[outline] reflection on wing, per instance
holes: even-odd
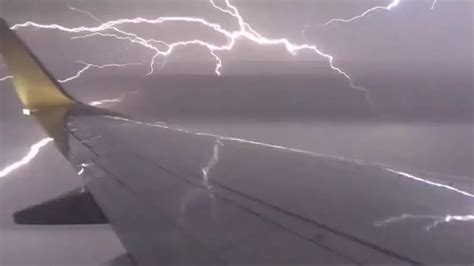
[[[450,231],[431,231],[428,236],[425,229],[415,224],[392,227],[376,227],[374,222],[397,213],[413,210],[421,213],[429,211],[442,214],[468,212],[472,205],[472,199],[454,191],[440,189],[421,182],[414,182],[380,167],[366,166],[314,155],[275,148],[213,135],[200,134],[162,124],[156,124],[111,117],[70,117],[68,121],[75,138],[84,142],[92,155],[88,156],[81,155],[82,161],[94,161],[93,165],[85,170],[85,174],[91,176],[89,189],[103,192],[96,198],[106,211],[115,206],[119,197],[121,206],[135,202],[147,213],[139,214],[146,220],[156,221],[150,217],[167,217],[199,243],[198,246],[210,247],[211,254],[220,254],[228,246],[239,255],[234,257],[218,257],[224,261],[250,256],[240,249],[258,241],[258,248],[268,247],[272,232],[285,232],[281,241],[289,234],[317,249],[327,250],[329,254],[309,258],[300,253],[296,256],[293,250],[279,251],[282,257],[267,261],[263,260],[263,255],[273,251],[265,250],[244,262],[324,263],[320,259],[331,254],[345,262],[364,263],[437,261],[455,259],[461,261],[469,261],[473,258],[469,251],[473,245],[467,240],[471,235],[456,234],[461,228],[449,226]],[[458,250],[432,256],[430,237],[444,239],[443,246],[457,245]],[[124,224],[117,230],[135,236],[155,231],[143,226],[145,232],[138,232]],[[104,196],[105,187],[114,187],[123,192],[119,195]],[[186,243],[192,241],[184,236],[175,237]],[[203,183],[203,165],[206,170],[207,182]],[[286,256],[302,258],[285,261]],[[443,202],[437,206],[425,202]],[[247,219],[252,220],[251,225],[245,224]],[[122,240],[130,244],[132,240]]]

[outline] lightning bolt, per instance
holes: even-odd
[[[460,194],[469,197],[474,198],[474,194],[469,193],[451,186],[427,180],[405,172],[394,170],[395,169],[386,168],[385,170],[407,178],[433,186],[440,188],[446,189]]]
[[[436,227],[438,224],[445,223],[449,223],[455,221],[463,221],[465,222],[474,221],[474,215],[466,215],[462,216],[458,215],[446,215],[446,216],[434,221],[433,224],[430,225],[426,227],[426,230],[429,230]]]
[[[81,69],[74,75],[70,77],[63,79],[57,81],[61,83],[66,83],[71,81],[80,77],[83,73],[92,68],[102,69],[112,67],[120,68],[118,67],[136,66],[141,64],[142,63],[137,63],[117,64],[112,64],[98,65],[89,63],[82,61],[76,61],[76,62],[84,65],[85,66]]]
[[[92,68],[105,69],[103,68],[114,67],[124,67],[128,66],[139,65],[138,63],[118,64],[111,64],[99,65],[87,63],[83,61],[76,61],[76,63],[80,63],[84,65],[85,66],[81,69],[74,75],[68,78],[63,79],[57,81],[61,83],[66,83],[80,77],[83,73]],[[99,22],[101,22],[101,20],[90,12],[74,7],[69,4],[66,4],[70,10],[84,14],[90,17]],[[92,105],[99,105],[103,103],[108,103],[112,101],[112,99],[106,99],[99,102],[92,102]],[[5,81],[5,80],[13,78],[12,76],[5,76],[7,77],[0,78],[0,81]],[[115,28],[116,31],[121,32],[120,30],[116,29]],[[124,32],[123,33],[127,34],[128,33]]]
[[[349,23],[363,18],[375,12],[380,10],[385,11],[389,11],[395,8],[400,4],[401,0],[392,0],[389,4],[384,6],[382,5],[373,7],[366,10],[362,13],[358,15],[346,19],[338,18],[333,18],[324,24],[324,26],[328,26],[334,23]],[[436,6],[437,2],[437,0],[433,0],[433,1],[431,5],[431,10],[434,10]]]
[[[380,5],[381,6],[376,6],[366,10],[362,13],[353,17],[345,19],[339,18],[335,18],[331,19],[323,25],[328,26],[330,25],[330,24],[339,22],[342,23],[349,23],[362,18],[376,11],[382,10],[389,11],[398,6],[400,2],[400,0],[392,0],[388,5],[384,6]]]
[[[219,158],[219,147],[223,145],[220,138],[216,138],[215,144],[214,144],[213,148],[213,152],[211,157],[206,165],[202,170],[203,183],[209,190],[211,187],[210,183],[209,185],[209,180],[208,175],[209,173],[212,169],[218,162]]]
[[[265,37],[252,28],[242,17],[237,7],[231,4],[229,0],[223,1],[222,5],[218,5],[214,0],[210,0],[209,2],[213,8],[228,15],[237,20],[239,27],[237,30],[231,31],[225,29],[218,23],[210,22],[203,18],[195,17],[161,17],[154,19],[141,18],[112,20],[93,27],[87,27],[83,26],[72,28],[56,24],[41,24],[30,21],[23,23],[14,25],[11,29],[17,29],[27,27],[34,27],[44,29],[52,29],[70,33],[80,34],[84,33],[86,34],[73,37],[73,39],[96,37],[105,37],[132,42],[153,51],[153,55],[150,61],[150,71],[148,75],[154,74],[154,64],[158,57],[167,57],[173,53],[178,47],[195,46],[200,46],[207,49],[216,62],[214,71],[217,75],[221,75],[221,70],[223,63],[218,53],[232,51],[238,40],[245,39],[261,46],[282,46],[290,54],[295,56],[304,51],[308,51],[324,58],[328,61],[330,68],[338,73],[348,80],[352,88],[367,92],[366,89],[355,85],[353,79],[344,71],[335,65],[333,56],[323,52],[316,45],[310,44],[295,44],[291,42],[286,38],[271,38]],[[123,31],[117,28],[122,25],[131,24],[150,24],[155,25],[174,22],[196,24],[202,26],[223,36],[227,41],[223,44],[216,44],[201,39],[185,40],[172,43],[168,43],[157,40],[148,40],[133,33]],[[70,7],[70,9],[86,14],[96,20],[101,20],[89,12]],[[105,32],[107,31],[112,31],[115,33]]]
[[[30,151],[21,159],[7,166],[2,170],[0,172],[0,177],[3,177],[9,174],[13,171],[27,164],[33,160],[39,153],[41,148],[53,140],[52,138],[43,138],[31,146]],[[59,82],[64,83],[71,81],[81,76],[82,73],[91,68],[96,68],[103,69],[109,67],[123,67],[133,65],[139,65],[139,63],[121,64],[115,64],[97,65],[88,63],[81,61],[77,61],[85,65],[85,66],[74,75],[68,78],[62,80],[58,80]],[[94,101],[89,103],[90,105],[95,106],[107,103],[120,101],[124,96],[120,96],[119,98],[115,99],[107,99],[99,101]],[[13,76],[0,77],[0,81],[4,81],[13,78]],[[82,174],[83,170],[79,172]]]
[[[7,76],[0,78],[0,82],[5,81],[9,79],[12,79],[14,77],[12,76]]]
[[[74,11],[85,15],[90,17],[96,21],[100,23],[102,22],[101,19],[100,19],[94,15],[90,12],[74,7],[67,3],[68,4],[66,4],[68,8],[72,11]]]
[[[76,62],[84,65],[84,67],[79,70],[73,75],[67,78],[57,80],[61,83],[66,83],[74,80],[82,76],[82,74],[86,72],[88,70],[94,68],[99,69],[112,68],[110,67],[118,68],[130,66],[137,66],[143,64],[141,63],[137,63],[115,64],[110,64],[100,65],[89,63],[82,61],[76,61]],[[94,106],[100,105],[105,103],[118,102],[122,100],[124,98],[125,94],[124,94],[123,94],[118,97],[113,99],[106,99],[98,101],[93,101],[88,104]],[[0,82],[8,80],[13,78],[13,76],[7,76],[0,78]],[[131,93],[126,93],[126,94],[130,94]],[[131,92],[134,93],[136,92]]]
[[[27,164],[37,156],[41,148],[45,146],[50,142],[54,140],[51,138],[44,138],[39,141],[31,146],[29,151],[24,157],[17,161],[7,166],[3,169],[0,172],[0,177],[4,177],[12,172],[17,169]]]
[[[58,82],[62,83],[66,83],[74,80],[82,76],[82,74],[86,72],[87,70],[95,68],[98,69],[103,69],[112,67],[116,68],[141,65],[141,63],[137,63],[115,64],[111,64],[99,65],[83,62],[85,61],[78,61],[76,62],[84,65],[84,67],[77,71],[74,75],[64,79],[59,79]],[[125,96],[129,94],[136,93],[136,91],[132,92],[130,92],[121,94],[119,97],[111,99],[106,99],[95,101],[90,102],[89,105],[96,106],[108,103],[114,103],[122,101],[125,97]],[[7,76],[0,78],[0,82],[8,80],[13,78],[13,76]]]
[[[388,218],[382,221],[376,222],[374,226],[385,226],[389,224],[411,219],[412,220],[417,220],[421,219],[426,220],[426,219],[431,220],[434,222],[424,227],[427,231],[431,230],[439,225],[444,223],[459,222],[470,222],[474,221],[474,215],[470,214],[471,215],[446,215],[442,216],[438,215],[423,215],[405,214],[401,214],[403,215]]]
[[[283,46],[289,54],[296,56],[300,51],[310,51],[324,58],[328,61],[330,68],[340,74],[349,81],[352,88],[367,92],[366,89],[355,85],[353,79],[344,71],[335,65],[333,56],[323,52],[315,45],[309,44],[295,44],[284,38],[275,39],[265,37],[253,29],[242,17],[237,7],[231,4],[229,0],[224,0],[224,6],[219,5],[213,0],[208,2],[217,10],[231,16],[237,20],[240,29],[233,31],[225,30],[220,24],[210,22],[202,18],[190,17],[162,17],[155,19],[148,19],[142,18],[114,20],[102,23],[100,19],[91,13],[68,5],[69,9],[87,15],[101,24],[95,27],[86,27],[82,26],[73,28],[66,27],[58,24],[41,24],[30,21],[12,26],[13,30],[26,27],[34,27],[44,29],[52,29],[70,33],[89,33],[71,38],[79,39],[97,36],[113,38],[117,40],[125,40],[142,46],[155,52],[150,61],[150,71],[148,75],[153,74],[155,61],[160,56],[166,57],[170,55],[179,47],[194,45],[205,47],[216,61],[215,73],[221,76],[222,60],[217,53],[232,50],[239,39],[246,39],[263,46],[274,45]],[[181,22],[198,24],[214,31],[226,37],[227,43],[219,45],[197,39],[176,42],[171,44],[153,39],[147,40],[135,34],[118,29],[118,26],[126,24],[162,24],[169,22]],[[389,11],[399,5],[400,0],[394,0],[385,6],[376,6],[365,11],[361,14],[347,19],[334,18],[326,22],[326,26],[336,22],[348,23],[364,17],[376,11],[381,10]],[[92,68],[101,69],[108,67],[123,67],[137,65],[137,63],[96,65],[80,61],[85,66],[71,77],[59,80],[62,84],[80,77],[86,71]],[[387,170],[418,181],[455,191],[467,196],[473,197],[473,195],[455,188],[425,180],[406,173],[398,172],[391,169]],[[121,101],[122,95],[117,98],[91,102],[88,104],[95,105]],[[431,8],[433,10],[437,4],[437,0],[433,0]],[[13,77],[5,75],[0,81],[4,81]],[[44,139],[35,144],[32,148],[44,143]],[[18,167],[29,162],[30,159],[16,167]],[[203,174],[207,176],[207,171],[203,168]],[[109,30],[116,33],[103,33]],[[8,166],[1,173],[6,173]],[[25,158],[29,158],[30,152]],[[154,45],[155,43],[162,47]]]

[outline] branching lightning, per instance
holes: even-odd
[[[95,64],[87,63],[83,61],[77,61],[77,62],[82,64],[85,66],[78,71],[74,75],[67,78],[61,79],[57,81],[61,83],[66,83],[74,80],[82,76],[87,70],[95,68],[96,69],[102,69],[114,67],[116,68],[141,65],[141,63],[114,64],[97,65]],[[117,97],[118,98],[108,99],[104,99],[90,102],[89,105],[94,106],[96,106],[108,103],[116,103],[122,101],[125,97],[126,95],[131,94],[136,92],[130,92],[128,93],[124,93]],[[1,78],[0,77],[0,82],[5,81],[11,79],[13,79],[13,76],[6,76]]]
[[[352,17],[350,18],[342,19],[344,18],[332,18],[323,25],[328,26],[334,23],[349,23],[363,18],[377,11],[389,11],[395,8],[400,4],[401,0],[391,0],[391,2],[387,5],[381,5],[370,8],[366,10],[360,14]],[[431,5],[431,10],[434,10],[437,3],[437,0],[433,0],[432,4]]]
[[[31,146],[29,151],[24,157],[17,161],[7,166],[3,169],[0,172],[0,177],[4,177],[12,172],[17,169],[27,164],[33,159],[37,156],[41,148],[45,146],[50,142],[54,140],[51,138],[44,138],[42,139],[36,143]]]
[[[430,224],[425,226],[425,230],[429,231],[429,230],[433,229],[439,225],[444,223],[461,222],[470,222],[474,221],[474,215],[470,214],[471,215],[443,215],[445,216],[439,215],[423,215],[405,214],[401,214],[403,215],[388,218],[382,221],[376,222],[374,226],[385,226],[394,223],[401,222],[405,220],[430,220],[434,221]]]
[[[27,164],[36,157],[39,153],[41,148],[53,140],[52,138],[43,138],[31,146],[30,151],[21,159],[7,166],[2,170],[0,172],[0,177],[3,177],[9,174],[13,171]],[[90,68],[96,68],[103,69],[109,67],[122,67],[134,65],[139,65],[139,63],[121,64],[117,64],[97,65],[80,61],[78,62],[86,65],[74,75],[68,78],[62,80],[58,80],[59,82],[64,83],[71,81],[81,76],[81,74]],[[116,99],[107,99],[99,101],[94,101],[89,103],[90,105],[95,106],[107,103],[120,101],[124,96],[124,95]],[[4,81],[13,78],[13,76],[7,76],[0,79],[0,81]],[[81,170],[79,174],[83,174]]]
[[[70,33],[80,34],[84,33],[86,34],[73,37],[73,39],[96,37],[107,37],[131,42],[142,46],[153,51],[153,55],[150,61],[150,72],[147,74],[153,74],[155,61],[161,56],[165,58],[170,55],[179,47],[194,46],[200,46],[207,49],[216,62],[214,71],[217,75],[221,75],[222,60],[217,53],[228,51],[232,51],[238,40],[246,39],[258,45],[265,46],[281,46],[285,48],[288,53],[295,56],[302,51],[307,51],[312,52],[324,58],[328,61],[330,68],[346,78],[354,89],[358,89],[366,91],[365,89],[354,85],[352,78],[344,71],[334,64],[334,57],[321,51],[316,45],[308,44],[295,44],[284,38],[268,38],[259,33],[250,26],[242,17],[237,7],[231,4],[229,0],[224,0],[222,5],[218,5],[214,0],[209,1],[213,8],[230,16],[237,20],[239,27],[237,30],[231,31],[225,29],[218,23],[210,22],[203,18],[195,17],[161,17],[154,19],[148,19],[139,17],[132,19],[119,19],[106,22],[94,27],[87,27],[83,26],[71,28],[56,24],[40,24],[31,21],[14,25],[11,29],[17,29],[25,27],[33,27],[45,29],[52,29]],[[133,33],[122,31],[116,27],[128,24],[150,24],[154,25],[175,22],[176,22],[194,24],[200,25],[221,35],[227,39],[227,42],[223,44],[216,44],[201,39],[185,40],[172,43],[167,43],[157,40],[147,40]],[[88,12],[69,6],[70,9],[83,13],[99,21],[101,20],[89,12]],[[113,33],[109,33],[105,31],[113,31]]]
[[[58,80],[61,83],[65,83],[73,80],[76,79],[82,75],[83,73],[91,68],[104,69],[104,68],[115,67],[120,67],[133,66],[140,65],[140,63],[117,64],[112,64],[98,65],[89,63],[82,61],[78,61],[76,62],[84,65],[84,67],[83,68],[79,70],[76,74],[70,77],[64,79]]]
[[[329,26],[330,24],[338,22],[345,23],[349,23],[362,18],[376,11],[381,10],[389,11],[394,8],[398,6],[400,2],[400,0],[392,0],[388,5],[384,6],[376,6],[366,10],[362,13],[359,15],[350,18],[344,19],[338,18],[334,18],[325,23],[325,26]]]

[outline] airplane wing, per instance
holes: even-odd
[[[59,150],[86,181],[85,189],[17,213],[15,219],[21,223],[47,223],[48,219],[54,220],[53,224],[109,222],[136,265],[177,265],[188,264],[219,265],[232,264],[285,265],[344,264],[381,264],[470,263],[474,261],[473,224],[463,222],[463,215],[472,213],[474,194],[457,184],[427,179],[388,168],[337,159],[298,150],[262,143],[199,132],[165,124],[132,119],[122,115],[82,104],[64,92],[4,21],[0,21],[0,51],[7,64],[19,97],[28,113],[32,114],[54,140]],[[73,215],[68,219],[52,217],[63,210],[80,210],[83,215]],[[94,214],[86,219],[87,208]]]

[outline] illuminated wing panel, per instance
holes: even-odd
[[[266,261],[267,248],[281,249],[269,242],[258,242],[257,239],[272,239],[272,232],[285,239],[287,233],[319,251],[324,249],[328,256],[316,256],[320,259],[337,258],[342,262],[365,263],[429,262],[472,261],[470,235],[460,233],[473,226],[469,223],[449,223],[428,231],[426,227],[432,220],[417,220],[386,224],[382,223],[385,219],[405,213],[445,215],[449,213],[469,213],[474,199],[461,190],[453,190],[431,183],[417,181],[376,166],[369,166],[338,160],[265,144],[202,133],[171,127],[165,124],[155,124],[108,116],[70,118],[70,130],[96,153],[95,165],[113,174],[117,182],[133,191],[143,199],[152,203],[147,209],[150,215],[163,212],[201,243],[225,261],[232,250],[245,253],[245,247],[255,245],[255,250],[263,250],[261,254],[252,256],[248,262],[256,263],[261,262],[274,263],[285,262],[284,258]],[[446,252],[441,251],[433,256],[433,238],[444,240],[435,245],[446,247]],[[291,250],[292,245],[286,245],[289,259],[301,249]],[[310,262],[325,263],[330,261],[318,261],[311,257]],[[449,246],[457,246],[455,250],[447,251]],[[293,263],[306,262],[302,259]],[[300,258],[307,258],[298,252]]]
[[[265,208],[254,201],[250,207],[246,197],[209,183],[203,183],[201,170],[213,155],[213,140],[208,137],[192,138],[188,135],[168,129],[161,130],[157,138],[163,140],[163,146],[150,145],[150,150],[157,148],[161,150],[152,157],[123,142],[123,138],[131,132],[127,130],[117,130],[116,126],[126,128],[132,124],[107,118],[89,118],[70,119],[70,125],[75,137],[87,146],[93,154],[83,175],[90,175],[88,186],[109,219],[117,234],[138,264],[163,263],[169,264],[190,262],[218,264],[235,262],[246,263],[353,263],[356,261],[335,249],[312,240],[310,236],[286,226],[270,217],[264,217],[258,208]],[[133,129],[146,134],[147,129],[138,126]],[[73,163],[80,165],[86,157],[82,156],[82,159]],[[318,229],[312,225],[306,225],[314,231]],[[95,123],[103,124],[98,128],[94,127]],[[169,144],[175,148],[166,151]],[[280,212],[281,219],[286,216]],[[174,160],[179,156],[182,160]]]

